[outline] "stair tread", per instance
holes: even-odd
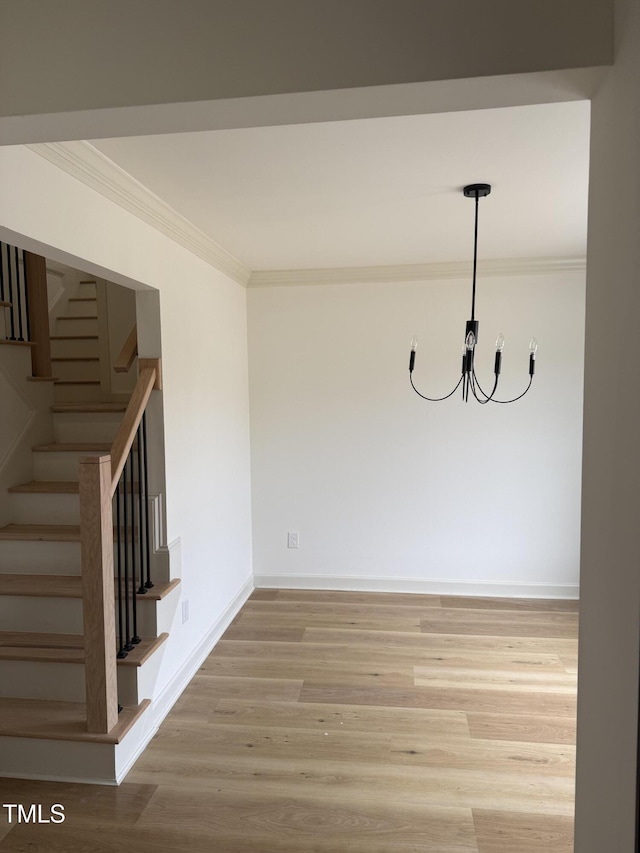
[[[70,663],[84,663],[84,639],[82,635],[69,635],[23,632],[0,632],[0,660],[7,660]],[[126,658],[118,659],[118,665],[138,667],[145,663],[168,637],[168,633],[162,633],[158,638],[144,638],[128,653]]]
[[[4,574],[0,573],[0,595],[10,595],[32,597],[82,598],[82,577],[74,575],[5,574]],[[169,582],[155,582],[154,587],[148,590],[146,594],[137,596],[138,600],[161,600],[180,583],[179,579],[175,579]]]
[[[84,335],[53,335],[49,337],[51,341],[78,340],[98,340],[98,334],[86,334]]]
[[[94,743],[117,744],[121,741],[133,725],[150,705],[150,700],[144,700],[137,706],[125,706],[119,714],[116,726],[108,733],[91,733],[86,730],[86,708],[84,703],[49,700],[0,698],[0,736],[79,741]]]
[[[10,540],[63,541],[80,541],[80,532],[79,525],[57,525],[35,524],[10,524],[0,528],[0,540]],[[0,577],[7,577],[7,575],[0,575]]]
[[[95,302],[97,301],[97,297],[93,296],[94,297],[73,297],[69,298],[68,302]]]
[[[92,379],[56,379],[54,383],[58,385],[71,386],[81,386],[85,385],[94,386],[98,386],[101,384],[100,380]]]
[[[64,315],[62,316],[58,316],[57,320],[67,321],[65,320],[89,320],[98,319],[97,315]]]
[[[37,343],[32,341],[24,341],[12,340],[0,338],[0,345],[7,345],[27,347],[33,347],[37,346]]]
[[[76,481],[30,481],[13,486],[8,489],[9,493],[28,494],[79,494],[79,483]]]
[[[116,413],[125,412],[127,407],[127,402],[105,402],[83,403],[71,403],[57,404],[51,407],[51,412],[56,413],[104,413],[111,412]]]
[[[78,452],[101,451],[108,452],[111,450],[112,444],[108,442],[72,442],[70,443],[54,443],[39,445],[32,447],[33,452]]]
[[[53,362],[99,362],[99,356],[90,357],[78,356],[73,356],[71,357],[52,357],[51,360]]]

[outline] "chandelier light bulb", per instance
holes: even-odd
[[[535,357],[538,347],[538,343],[536,339],[537,338],[531,338],[529,346],[529,351],[531,355]]]
[[[412,338],[410,343],[410,347],[411,351],[415,353],[417,349],[418,342],[418,338],[414,335]]]
[[[497,352],[503,352],[505,345],[505,340],[504,336],[501,332],[496,339],[495,347]]]
[[[476,342],[475,336],[473,332],[469,332],[466,338],[465,344],[466,350],[470,351],[474,349]]]

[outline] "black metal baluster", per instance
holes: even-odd
[[[21,289],[19,257],[19,251],[17,247],[14,247],[15,270],[16,280],[17,304],[17,312],[18,328],[19,336],[17,340],[24,341],[23,328],[22,297]]]
[[[145,529],[146,551],[146,578],[145,587],[148,589],[154,586],[150,576],[150,542],[148,492],[148,468],[147,445],[146,416],[146,410],[142,417],[142,428],[143,446],[142,450],[143,456],[143,468],[144,492],[141,496],[144,500]]]
[[[128,508],[127,492],[128,488],[127,463],[125,462],[122,479],[124,494],[123,508],[124,524],[124,582],[125,614],[125,630],[126,638],[124,647],[128,652],[134,647],[131,641],[130,624],[129,591],[130,591],[129,576],[129,556],[128,541],[129,537]]]
[[[133,446],[126,461],[129,466],[130,477],[131,509],[131,546],[132,580],[131,590],[132,598],[132,620],[133,636],[131,640],[132,644],[137,644],[141,642],[138,633],[137,605],[136,556],[136,531],[139,538],[141,530],[137,530],[135,504],[135,484],[133,458]],[[140,563],[140,573],[142,573],[142,566]]]
[[[144,546],[145,536],[143,535],[144,527],[144,517],[146,514],[146,508],[142,488],[143,479],[142,466],[142,429],[140,424],[137,431],[137,474],[138,472],[137,485],[138,516],[139,524],[139,551],[140,573],[140,583],[137,594],[146,594],[147,589],[144,583],[144,578],[145,568],[147,564],[145,561],[145,550]]]
[[[122,543],[121,510],[120,502],[121,498],[120,480],[117,485],[115,494],[116,510],[116,553],[115,551],[117,570],[118,604],[118,635],[119,647],[117,653],[117,657],[121,659],[127,656],[127,652],[124,647],[123,614],[122,587],[122,555],[121,551]]]
[[[25,304],[26,329],[27,335],[26,340],[31,341],[30,328],[29,303],[27,268],[25,253],[22,249],[22,259],[24,298]]]
[[[7,250],[6,254],[7,258],[7,273],[9,302],[11,303],[10,314],[11,335],[9,340],[15,340],[15,329],[14,312],[15,308],[13,294],[12,272],[11,267],[11,258],[10,249],[7,245]]]
[[[6,301],[5,296],[5,286],[4,263],[4,254],[5,244],[0,242],[0,301]]]
[[[4,302],[6,301],[5,290],[5,277],[4,266],[5,244],[0,242],[0,301]],[[4,335],[7,339],[6,318],[6,309],[3,307],[4,317]]]

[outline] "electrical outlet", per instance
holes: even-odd
[[[182,624],[185,624],[189,619],[189,599],[185,597],[182,601]]]
[[[299,548],[299,532],[288,532],[288,549],[295,549]]]

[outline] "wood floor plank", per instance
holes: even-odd
[[[153,749],[143,755],[128,778],[132,782],[157,784],[160,788],[178,783],[184,788],[219,790],[242,799],[256,791],[279,797],[294,797],[300,795],[323,802],[369,802],[373,807],[397,803],[412,803],[421,807],[433,805],[446,808],[494,808],[497,802],[507,811],[529,811],[543,815],[572,815],[574,805],[574,780],[565,777],[527,773],[461,770],[396,764],[374,767],[373,763],[309,759],[284,755],[275,759],[253,754],[249,756],[194,754],[183,755],[179,750]],[[444,853],[439,847],[432,853]]]
[[[281,628],[289,628],[306,629],[310,627],[341,627],[349,629],[370,630],[383,630],[420,633],[421,629],[421,617],[424,611],[420,611],[413,615],[394,614],[378,616],[369,609],[361,613],[354,612],[350,609],[335,612],[330,608],[322,609],[312,613],[303,612],[299,609],[294,608],[291,612],[285,613],[269,614],[270,618],[278,623]],[[241,615],[234,624],[243,627],[257,627],[264,624],[266,614],[254,610],[248,609],[243,611]]]
[[[573,817],[569,816],[554,816],[473,809],[473,815],[479,853],[541,853],[573,853],[574,847]]]
[[[407,647],[429,649],[460,649],[496,651],[509,651],[520,650],[531,653],[539,652],[554,654],[577,652],[577,628],[573,636],[565,638],[558,638],[511,636],[494,636],[472,635],[466,633],[440,632],[433,634],[370,629],[364,630],[357,630],[338,628],[309,627],[302,632],[302,641],[314,643],[346,643],[375,647],[392,645],[396,647]],[[224,635],[224,639],[246,639],[228,631]]]
[[[250,600],[261,600],[272,601],[276,599],[278,595],[278,589],[254,589],[250,597]]]
[[[462,669],[495,670],[505,673],[511,672],[522,673],[559,673],[566,677],[567,671],[559,655],[506,649],[490,650],[471,648],[435,648],[414,646],[399,646],[391,642],[374,646],[354,643],[314,643],[258,642],[224,639],[219,642],[209,657],[209,661],[221,658],[240,658],[250,661],[279,661],[292,660],[311,663],[347,662],[373,665],[396,664],[401,666],[432,667],[442,671]]]
[[[476,853],[472,815],[468,809],[459,808],[417,807],[411,804],[389,806],[384,804],[373,805],[364,801],[348,803],[319,803],[300,794],[284,799],[256,792],[239,803],[237,797],[219,792],[163,788],[158,791],[138,823],[139,828],[174,828],[179,820],[194,826],[206,828],[210,835],[225,842],[242,839],[243,843],[253,840],[256,850],[267,850],[264,844],[265,835],[295,840],[298,850],[346,850],[368,852],[373,844],[380,850],[415,850],[418,845],[423,849],[445,849],[451,853]]]
[[[381,603],[377,604],[325,600],[320,602],[302,601],[289,601],[277,599],[273,601],[248,600],[243,609],[243,617],[261,615],[267,615],[271,618],[313,619],[317,617],[324,619],[329,615],[339,619],[352,617],[366,620],[377,619],[382,626],[396,618],[403,621],[427,617],[434,612],[438,613],[442,610],[438,599],[431,598],[423,603],[410,605],[386,604]]]
[[[442,609],[439,611],[433,610],[431,614],[421,620],[421,630],[426,633],[454,633],[493,636],[563,638],[574,638],[577,633],[577,614],[562,612],[538,612],[528,611],[520,612],[504,610],[474,610],[459,608]]]
[[[256,641],[283,642],[301,642],[305,631],[304,627],[282,627],[278,625],[266,624],[258,624],[254,623],[249,625],[235,621],[227,629],[224,635],[225,639]]]
[[[461,688],[479,690],[515,690],[519,691],[563,693],[571,695],[577,695],[576,677],[564,671],[537,671],[529,669],[523,672],[511,669],[486,668],[448,667],[418,665],[414,667],[415,684],[419,686],[441,688]]]
[[[559,599],[502,598],[488,597],[453,596],[440,596],[442,608],[454,608],[495,610],[542,611],[568,612],[577,613],[579,609],[579,601],[575,600]]]
[[[302,687],[302,680],[232,677],[225,677],[209,675],[196,675],[174,706],[172,713],[184,717],[210,715],[221,698],[232,697],[244,698],[250,700],[283,701],[297,701]]]
[[[409,664],[381,664],[376,661],[367,662],[306,660],[299,661],[295,659],[267,659],[253,660],[240,657],[210,657],[199,670],[201,674],[228,676],[280,679],[284,678],[322,680],[329,678],[333,684],[358,685],[376,684],[399,687],[411,687],[414,683],[414,668]],[[563,678],[571,678],[564,673]]]
[[[219,725],[254,725],[264,727],[289,728],[305,728],[324,731],[340,730],[362,732],[395,733],[399,734],[419,731],[426,736],[436,737],[440,735],[466,737],[470,735],[465,712],[418,709],[407,709],[329,704],[309,704],[294,702],[255,701],[236,698],[227,698],[219,701],[209,719]]]
[[[54,803],[64,804],[66,814],[69,820],[75,822],[81,820],[84,812],[89,819],[130,826],[136,822],[144,811],[157,789],[157,785],[141,783],[124,783],[120,786],[102,786],[87,784],[24,780],[0,778],[0,803],[39,803],[43,805],[43,812],[48,812]],[[0,820],[7,815],[5,810],[0,809]]]
[[[415,594],[319,590],[313,590],[291,589],[292,590],[256,590],[250,598],[254,599],[256,592],[264,593],[269,592],[276,593],[271,600],[282,602],[339,603],[354,605],[358,604],[377,607],[382,606],[440,607],[441,596],[423,594],[419,595]]]
[[[576,734],[576,721],[575,716],[548,716],[540,714],[521,714],[487,713],[471,711],[466,713],[471,736],[479,738],[526,742],[575,744]]]

